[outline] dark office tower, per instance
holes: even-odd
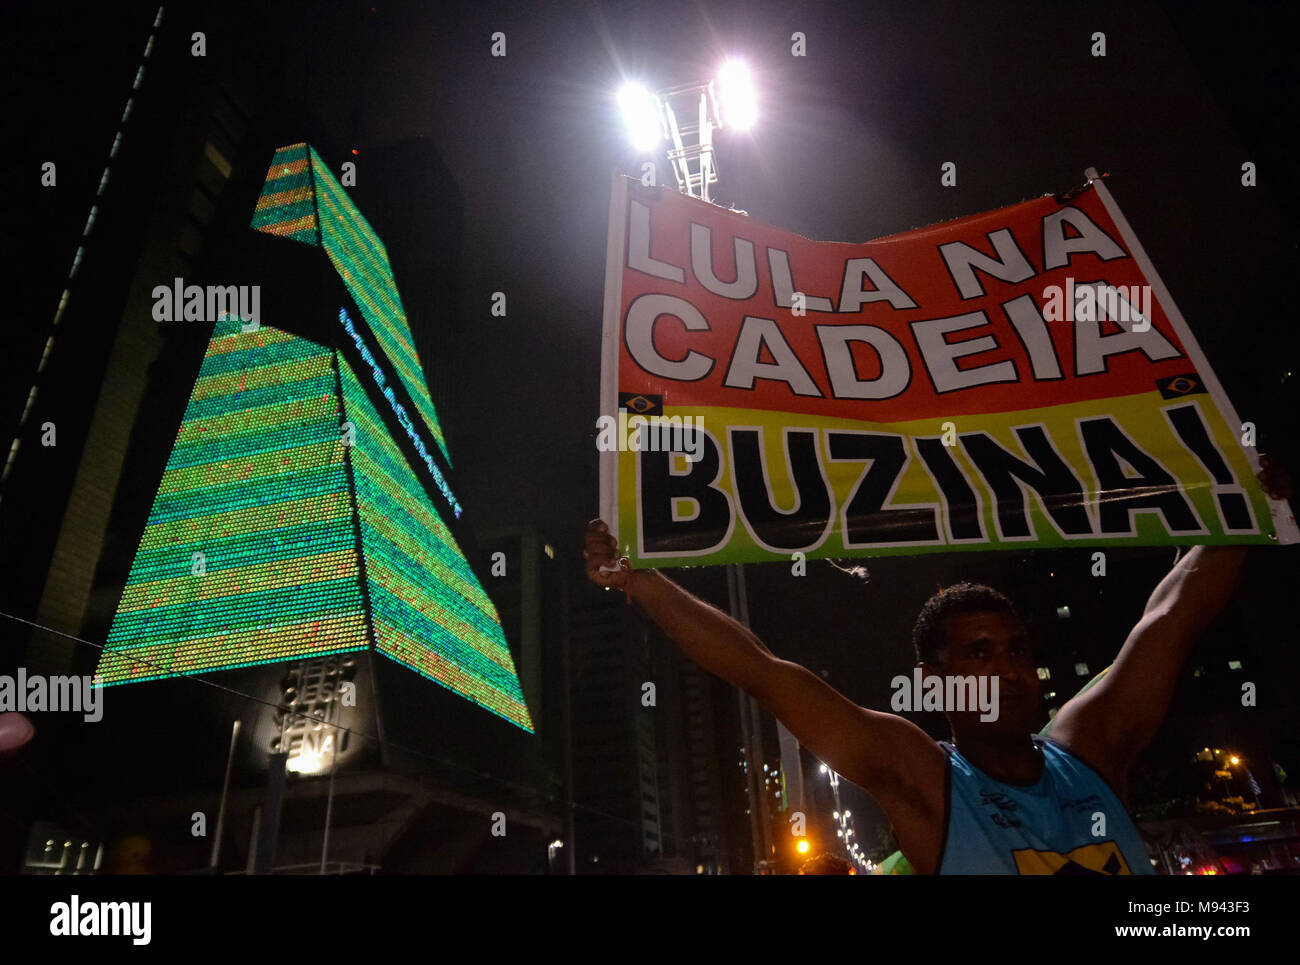
[[[520,682],[553,779],[547,796],[562,802],[568,814],[572,797],[568,597],[566,566],[553,547],[533,527],[511,527],[480,532],[481,563],[479,567],[497,605],[505,634],[518,658]],[[575,864],[571,820],[557,848],[552,848],[550,872],[567,873]]]
[[[659,691],[659,734],[665,853],[673,867],[686,873],[725,874],[731,871],[726,845],[723,784],[720,772],[714,705],[716,697],[715,689],[723,686],[677,649],[662,633],[657,633],[656,678],[664,682]]]
[[[570,611],[576,866],[577,873],[730,874],[752,866],[744,773],[738,759],[739,730],[736,689],[701,669],[618,591],[604,592],[585,583],[575,589]]]
[[[0,487],[0,603],[7,612],[58,631],[33,633],[21,623],[4,625],[7,654],[32,669],[64,674],[73,668],[79,645],[63,634],[80,635],[95,604],[94,575],[111,537],[110,516],[124,490],[123,469],[156,363],[173,334],[154,319],[152,289],[162,278],[193,277],[203,270],[212,239],[234,215],[235,183],[254,165],[265,168],[264,149],[255,145],[259,126],[279,89],[275,40],[245,4],[232,3],[217,16],[200,10],[133,4],[77,13],[94,31],[43,27],[85,80],[59,100],[45,96],[59,120],[28,141],[58,168],[56,186],[17,189],[36,211],[22,287],[0,341],[1,402]],[[193,32],[205,34],[209,58],[191,55]]]
[[[630,873],[642,870],[662,856],[664,848],[660,812],[660,790],[656,725],[658,708],[644,705],[645,683],[655,683],[650,631],[645,619],[616,592],[606,593],[583,586],[571,618],[576,863],[579,874]]]

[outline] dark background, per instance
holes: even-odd
[[[822,240],[861,241],[1081,185],[1088,165],[1110,174],[1109,186],[1177,301],[1243,419],[1259,425],[1263,447],[1296,471],[1300,360],[1290,292],[1296,276],[1295,208],[1285,130],[1293,124],[1296,84],[1282,4],[1026,3],[907,3],[405,4],[277,2],[261,12],[287,41],[266,68],[284,74],[289,94],[324,123],[342,160],[357,161],[357,202],[391,250],[400,289],[438,307],[411,325],[441,327],[447,357],[426,358],[468,518],[475,528],[535,524],[578,569],[581,526],[595,514],[598,365],[610,172],[640,167],[625,143],[613,96],[625,77],[654,88],[708,77],[727,54],[744,56],[760,84],[760,122],[752,135],[720,134],[721,181],[714,195],[760,220]],[[156,6],[24,3],[6,12],[7,122],[3,205],[7,301],[0,327],[0,423],[7,448]],[[753,623],[777,653],[811,663],[859,702],[885,707],[890,677],[911,665],[907,633],[918,605],[940,584],[971,575],[1004,587],[1030,611],[1043,646],[1096,652],[1094,672],[1112,657],[1173,553],[1137,549],[1116,552],[1104,586],[1088,576],[1089,553],[1005,553],[869,561],[866,583],[816,563],[800,583],[781,565],[748,566]],[[1289,628],[1298,557],[1292,548],[1254,553],[1245,589],[1205,654],[1230,647],[1288,707],[1298,670]],[[433,142],[465,202],[457,278],[433,278],[422,267],[422,245],[438,245],[372,156],[415,136]],[[705,570],[686,579],[722,601],[720,571]],[[251,44],[208,49],[208,58],[268,57]],[[38,186],[43,160],[59,163],[59,187]],[[1055,607],[1068,603],[1087,621],[1055,624]],[[957,187],[940,187],[940,164],[957,163]],[[489,56],[493,31],[506,33],[507,57]],[[807,35],[807,57],[790,56],[792,32]],[[1241,164],[1257,165],[1258,187],[1241,186]],[[488,311],[497,290],[509,298],[505,319]],[[185,24],[186,6],[167,5],[170,28]],[[285,116],[284,144],[303,136],[293,116]],[[1095,31],[1106,33],[1106,57],[1090,56]]]

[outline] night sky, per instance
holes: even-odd
[[[763,221],[823,241],[863,241],[1081,185],[1088,165],[1110,174],[1110,188],[1183,311],[1243,418],[1259,424],[1263,443],[1297,470],[1298,349],[1289,294],[1295,275],[1294,207],[1282,130],[1293,123],[1296,86],[1280,5],[1232,4],[1229,13],[1201,20],[1174,4],[908,3],[273,4],[264,12],[289,38],[283,66],[290,90],[325,122],[341,148],[355,149],[359,179],[384,176],[366,165],[367,154],[416,135],[431,138],[466,201],[458,300],[441,317],[412,323],[454,327],[453,357],[423,360],[455,389],[441,413],[467,511],[476,528],[532,523],[572,557],[578,574],[581,526],[597,512],[595,420],[610,174],[640,167],[621,130],[613,96],[625,78],[656,88],[706,78],[728,54],[745,58],[759,83],[760,121],[752,135],[720,135],[720,199]],[[4,326],[44,325],[52,312],[154,4],[127,4],[86,12],[78,5],[26,4],[4,31],[12,128],[22,145],[7,161],[6,239],[22,290]],[[879,705],[887,696],[887,676],[908,666],[905,628],[935,583],[988,568],[1042,607],[1056,606],[1041,587],[1057,558],[1004,555],[871,562],[865,586],[818,563],[794,590],[784,567],[750,567],[755,624],[777,651],[821,666],[856,699]],[[1134,578],[1118,606],[1097,620],[1129,626],[1172,553],[1133,550]],[[34,361],[5,351],[6,380],[4,420],[16,420]],[[63,158],[69,178],[55,198],[35,187],[42,157]],[[400,208],[367,213],[381,236]],[[957,163],[957,187],[940,186],[940,164]],[[508,295],[507,318],[488,312],[495,291]],[[1258,167],[1258,187],[1241,187],[1241,164]],[[862,645],[864,606],[881,640]],[[507,35],[507,56],[489,55],[494,31]],[[806,35],[807,57],[790,56],[793,32]],[[1096,31],[1106,33],[1106,57],[1089,54]],[[1293,579],[1296,554],[1271,554]],[[404,291],[430,282],[398,275]],[[285,143],[298,136],[287,118]]]

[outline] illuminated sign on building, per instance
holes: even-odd
[[[287,754],[286,770],[305,775],[321,773],[340,763],[345,763],[361,743],[346,726],[341,726],[343,685],[348,684],[356,669],[355,659],[350,654],[309,659],[294,667],[281,682],[280,695],[281,708],[274,717],[280,733],[271,743],[271,751]]]
[[[364,361],[371,366],[372,376],[431,474],[443,496],[447,499],[458,519],[462,513],[462,508],[452,493],[443,475],[432,459],[423,440],[403,406],[395,397],[393,389],[388,384],[383,370],[370,352],[345,309],[340,309],[340,320],[356,345]]]

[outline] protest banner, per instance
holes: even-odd
[[[1251,424],[1243,425],[1168,292],[1099,177],[1069,197],[1048,196],[862,244],[815,242],[715,205],[616,175],[612,191],[603,330],[601,408],[597,429],[601,476],[601,513],[635,567],[894,555],[1005,548],[1180,544],[1262,544],[1300,540],[1290,511],[1261,492]]]

